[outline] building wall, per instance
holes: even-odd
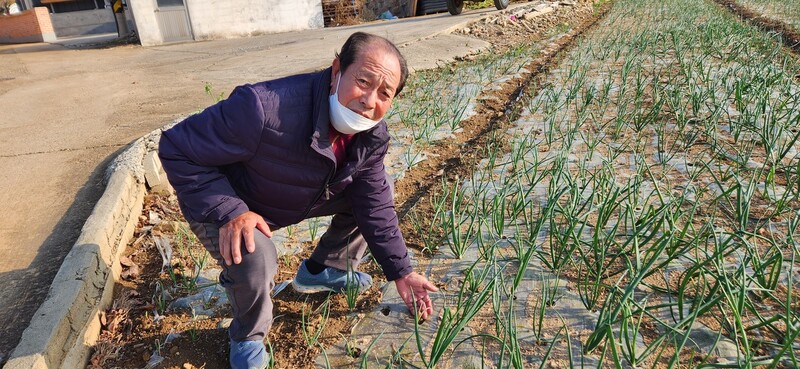
[[[242,0],[238,1],[220,0],[185,0],[189,10],[189,15],[196,40],[243,37],[270,33],[291,31],[323,27],[322,8],[320,0]]]
[[[155,15],[156,5],[155,0],[128,0],[128,6],[135,20],[137,34],[143,46],[152,46],[162,44],[163,42]]]
[[[184,0],[188,11],[192,29],[195,40],[233,38],[324,27],[321,0],[242,0],[238,1],[222,0]],[[156,0],[129,0],[129,8],[133,13],[139,38],[143,47],[164,44],[155,15]]]
[[[34,9],[28,10],[17,14],[0,17],[0,43],[9,43],[46,42],[55,41],[56,38],[48,9],[44,7],[35,7]]]
[[[116,24],[114,15],[111,9],[98,9],[96,10],[90,10],[51,14],[52,23],[55,30],[55,34],[59,37],[93,34],[110,33],[117,32]],[[128,29],[132,31],[134,26],[131,13],[125,14],[128,21]]]

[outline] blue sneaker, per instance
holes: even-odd
[[[269,356],[266,352],[266,349],[263,341],[255,341],[247,340],[238,342],[231,340],[230,343],[230,354],[229,361],[232,369],[262,369],[266,368],[269,362]]]
[[[348,282],[355,283],[359,286],[359,293],[368,289],[372,284],[372,280],[371,276],[365,273],[354,271],[349,273],[332,267],[326,267],[323,271],[316,275],[311,274],[306,266],[306,262],[302,261],[298,271],[291,284],[296,291],[302,293],[313,293],[330,291],[337,293],[346,290]]]

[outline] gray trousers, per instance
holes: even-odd
[[[219,227],[210,223],[190,222],[191,229],[198,237],[200,241],[223,269],[219,277],[220,283],[226,290],[233,313],[233,319],[229,329],[229,337],[234,341],[251,340],[263,340],[271,327],[273,318],[271,292],[275,284],[274,278],[278,270],[277,254],[275,244],[259,230],[254,231],[256,251],[248,254],[242,239],[241,247],[242,263],[226,266],[219,250]],[[309,218],[333,215],[330,226],[321,237],[310,258],[321,264],[343,270],[355,270],[366,251],[367,244],[357,227],[350,205],[342,196],[332,199],[310,213]],[[387,180],[393,191],[393,184],[391,177],[387,175]]]

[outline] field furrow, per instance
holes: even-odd
[[[452,311],[459,312],[471,304],[468,298],[492,288],[491,303],[469,320],[474,350],[486,353],[481,364],[502,367],[523,367],[549,361],[558,367],[585,365],[650,367],[693,366],[750,367],[760,365],[795,365],[798,351],[796,303],[797,245],[794,237],[800,217],[798,197],[798,125],[800,121],[796,57],[784,53],[780,42],[709,2],[673,0],[654,3],[623,0],[546,76],[544,87],[523,98],[528,106],[505,137],[511,149],[487,148],[488,155],[467,178],[450,182],[431,198],[435,225],[424,225],[442,241],[430,266],[434,278],[452,282],[454,269],[467,270],[450,291]],[[477,269],[484,278],[480,283],[469,280]]]

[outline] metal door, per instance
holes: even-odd
[[[188,13],[183,0],[155,0],[157,5],[155,13],[162,39],[164,43],[183,41],[189,41],[193,40],[193,36]]]

